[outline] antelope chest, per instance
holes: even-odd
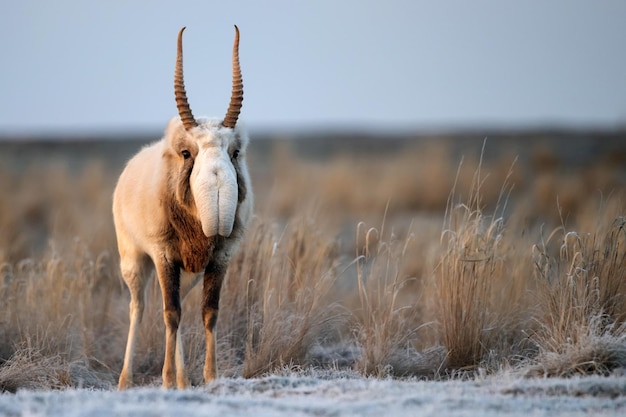
[[[192,273],[198,273],[203,272],[212,257],[215,248],[214,239],[207,238],[203,235],[190,240],[183,239],[179,239],[179,255],[183,270]]]

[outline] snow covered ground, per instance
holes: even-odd
[[[90,416],[97,417],[112,416],[159,417],[228,416],[262,417],[267,416],[502,416],[550,416],[567,415],[626,416],[626,376],[576,378],[572,379],[520,379],[502,376],[473,381],[452,381],[442,382],[383,380],[346,377],[328,379],[304,376],[269,376],[257,379],[222,379],[208,386],[182,391],[168,391],[153,387],[134,389],[122,392],[110,390],[85,390],[77,389],[41,392],[21,391],[16,394],[0,394],[0,416],[48,416],[57,417]]]

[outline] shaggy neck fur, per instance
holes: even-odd
[[[203,232],[201,223],[194,213],[195,207],[189,183],[189,176],[193,167],[192,163],[183,166],[178,179],[170,179],[169,186],[173,192],[167,193],[168,197],[165,203],[168,225],[164,240],[167,247],[166,252],[168,259],[180,264],[183,270],[190,272],[203,272],[211,260],[216,260],[215,253],[220,251],[224,247],[224,243],[229,240],[238,240],[243,234],[243,228],[239,213],[240,203],[244,201],[247,193],[245,182],[241,176],[238,164],[235,162],[238,184],[238,205],[232,234],[227,238],[220,236],[206,237]]]
[[[168,224],[169,228],[166,239],[167,249],[166,251],[168,258],[175,262],[180,263],[183,270],[190,272],[200,272],[204,270],[212,256],[216,248],[220,246],[224,239],[219,236],[207,237],[204,235],[200,221],[192,215],[174,199],[170,199],[167,205]]]

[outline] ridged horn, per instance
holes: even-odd
[[[223,122],[222,125],[229,128],[234,128],[238,119],[243,100],[243,85],[239,59],[239,29],[235,24],[235,37],[233,49],[232,62],[233,75],[232,76],[232,90],[230,104]]]
[[[180,31],[178,35],[176,64],[174,80],[175,97],[179,115],[182,121],[184,128],[188,130],[198,125],[189,106],[184,84],[183,69],[183,61],[182,38],[183,33],[186,27],[183,27]]]

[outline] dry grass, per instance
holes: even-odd
[[[580,373],[607,373],[626,366],[626,226],[623,194],[625,174],[620,164],[601,158],[579,170],[561,166],[558,157],[542,147],[516,165],[511,155],[481,159],[480,143],[474,143],[461,163],[452,145],[432,143],[384,156],[339,154],[325,161],[300,156],[280,145],[267,160],[252,160],[251,169],[258,202],[257,215],[227,275],[222,294],[218,324],[218,367],[223,376],[253,376],[309,367],[346,368],[370,376],[416,376],[434,378],[511,369],[529,375],[570,375]],[[106,169],[106,158],[84,164],[77,172],[61,164],[39,165],[17,171],[1,167],[0,234],[0,390],[55,388],[70,386],[112,387],[120,369],[128,323],[128,294],[120,280],[110,209],[111,194],[118,170]],[[140,383],[158,383],[163,357],[163,327],[158,285],[149,287],[149,298],[137,347],[136,378]],[[184,305],[182,327],[192,382],[201,382],[204,338],[198,307],[200,294],[195,290]]]
[[[336,245],[334,241],[321,233],[311,217],[300,217],[281,229],[272,230],[266,225],[256,223],[241,252],[241,256],[230,271],[224,299],[231,317],[230,332],[237,332],[236,317],[246,317],[245,329],[241,328],[238,332],[246,338],[233,338],[235,348],[246,340],[242,374],[246,377],[252,377],[291,365],[298,366],[306,364],[308,350],[319,340],[333,337],[334,323],[341,320],[340,313],[330,300],[330,292],[335,282],[337,263]],[[245,304],[237,305],[237,298],[245,299]],[[227,326],[223,320],[220,325]]]
[[[540,297],[539,327],[533,339],[539,348],[539,365],[533,368],[531,372],[558,376],[592,372],[609,373],[612,369],[626,367],[626,283],[623,278],[626,274],[626,220],[620,214],[612,223],[600,222],[596,231],[584,233],[574,231],[564,232],[564,227],[558,229],[550,236],[560,244],[557,253],[550,253],[550,241],[534,247],[538,293]],[[608,207],[606,211],[615,211],[621,214],[622,210],[616,207]]]
[[[497,210],[492,216],[485,216],[482,211],[481,188],[483,181],[479,165],[474,176],[467,202],[454,203],[454,193],[451,195],[441,239],[444,251],[437,269],[437,298],[440,304],[439,313],[441,325],[442,341],[447,349],[447,366],[454,369],[472,369],[481,363],[486,353],[493,348],[495,335],[499,334],[501,319],[493,308],[491,295],[494,287],[507,274],[505,253],[501,247],[504,229],[504,219],[498,216]],[[506,192],[506,179],[502,190]]]
[[[364,246],[356,258],[355,263],[357,271],[357,288],[359,300],[358,308],[354,310],[355,330],[356,341],[360,347],[361,353],[355,365],[356,369],[366,375],[385,376],[389,374],[402,375],[413,373],[418,360],[422,358],[412,349],[411,343],[420,327],[418,315],[418,300],[411,297],[403,297],[402,293],[407,291],[414,277],[405,276],[402,270],[402,260],[406,257],[412,235],[410,229],[407,237],[403,240],[398,239],[392,231],[387,239],[384,224],[379,229],[373,228],[365,229],[365,224],[360,224],[356,232],[364,234]]]

